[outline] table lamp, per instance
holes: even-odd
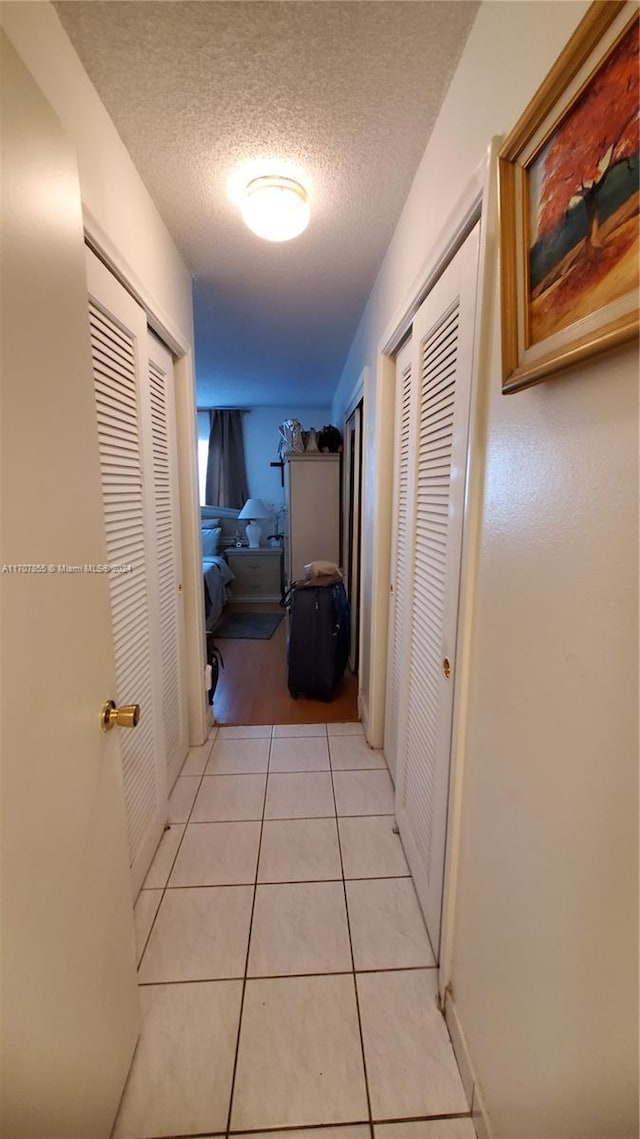
[[[239,519],[248,521],[245,529],[249,547],[253,549],[260,546],[261,529],[256,520],[260,520],[270,518],[272,512],[261,500],[254,498],[248,498],[238,516]]]

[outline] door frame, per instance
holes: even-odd
[[[486,365],[488,337],[492,313],[492,291],[497,263],[497,153],[502,139],[494,137],[484,157],[468,181],[399,309],[390,321],[378,344],[376,373],[375,470],[373,526],[372,603],[369,662],[370,670],[369,700],[363,698],[365,733],[371,746],[383,748],[388,644],[389,593],[391,581],[392,496],[395,426],[395,354],[411,326],[417,309],[476,224],[481,224],[476,293],[476,309],[472,372],[472,383],[463,520],[463,533],[453,701],[450,784],[445,855],[440,958],[438,981],[441,1002],[451,982],[455,907],[461,832],[462,794],[470,681],[470,653],[475,584],[479,549],[487,410],[488,404],[487,388],[478,381]]]
[[[203,599],[201,535],[197,454],[197,425],[194,356],[194,348],[144,284],[83,202],[83,218],[85,241],[123,286],[144,309],[149,326],[171,351],[174,357],[175,416],[181,531],[188,736],[189,747],[203,745],[211,729],[211,713],[205,688],[205,633]]]
[[[342,510],[341,515],[342,567],[350,608],[350,625],[351,631],[349,661],[349,666],[354,673],[358,671],[360,656],[360,614],[362,538],[362,495],[363,451],[363,420],[364,402],[362,398],[345,417],[343,434],[344,446],[342,473]],[[359,416],[351,429],[349,424],[359,410]],[[357,647],[353,635],[354,623],[357,630]],[[351,444],[355,439],[355,446],[352,450]],[[354,547],[358,553],[354,559]]]
[[[371,369],[365,365],[352,389],[342,414],[342,429],[344,437],[346,424],[358,405],[362,402],[361,423],[362,455],[363,459],[362,464],[360,490],[361,518],[361,538],[366,526],[365,513],[368,493],[366,457],[369,449],[371,436],[371,427],[368,421],[368,415],[371,404],[370,396],[371,390]],[[364,591],[363,586],[369,568],[367,558],[366,543],[361,540],[360,563],[359,606],[358,681],[358,713],[364,725],[367,718],[361,679],[361,667],[363,656],[363,614],[362,610]]]

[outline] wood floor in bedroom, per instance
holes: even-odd
[[[225,667],[221,670],[214,696],[214,715],[217,723],[228,725],[234,724],[341,723],[357,721],[357,676],[347,671],[332,701],[313,700],[302,698],[295,700],[289,695],[287,683],[286,648],[286,617],[269,640],[252,640],[215,638],[215,644],[221,649]],[[230,611],[283,612],[278,605],[236,605],[230,606]]]

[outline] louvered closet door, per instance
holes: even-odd
[[[153,519],[153,478],[146,476],[152,465],[152,436],[148,383],[147,326],[145,313],[91,251],[87,250],[91,339],[105,526],[110,568],[109,574],[111,613],[115,650],[116,692],[104,694],[120,704],[139,703],[141,708],[140,722],[135,729],[116,728],[121,752],[133,894],[137,894],[159,841],[167,816],[167,783],[164,736],[160,719],[160,693],[155,542]]]
[[[457,623],[474,326],[478,233],[477,226],[420,308],[413,323],[413,381],[415,388],[415,416],[411,433],[411,507],[408,525],[412,532],[409,579],[409,641],[401,660],[406,677],[405,703],[401,702],[399,762],[396,784],[396,815],[435,955],[439,952],[449,781]]]
[[[154,495],[154,512],[156,532],[155,557],[157,572],[161,654],[162,709],[169,789],[173,786],[185,759],[188,748],[185,687],[184,615],[183,611],[178,472],[177,465],[173,363],[170,353],[154,334],[148,333],[148,369],[151,416]]]
[[[408,520],[410,463],[410,433],[412,402],[412,345],[410,339],[396,357],[396,382],[393,505],[390,596],[384,750],[392,778],[396,778],[399,735],[400,702],[403,692],[403,677],[408,631],[407,618],[410,529]]]

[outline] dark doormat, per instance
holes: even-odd
[[[270,639],[283,618],[283,614],[261,613],[254,614],[248,613],[233,613],[224,615],[214,631],[215,638],[225,639]]]

